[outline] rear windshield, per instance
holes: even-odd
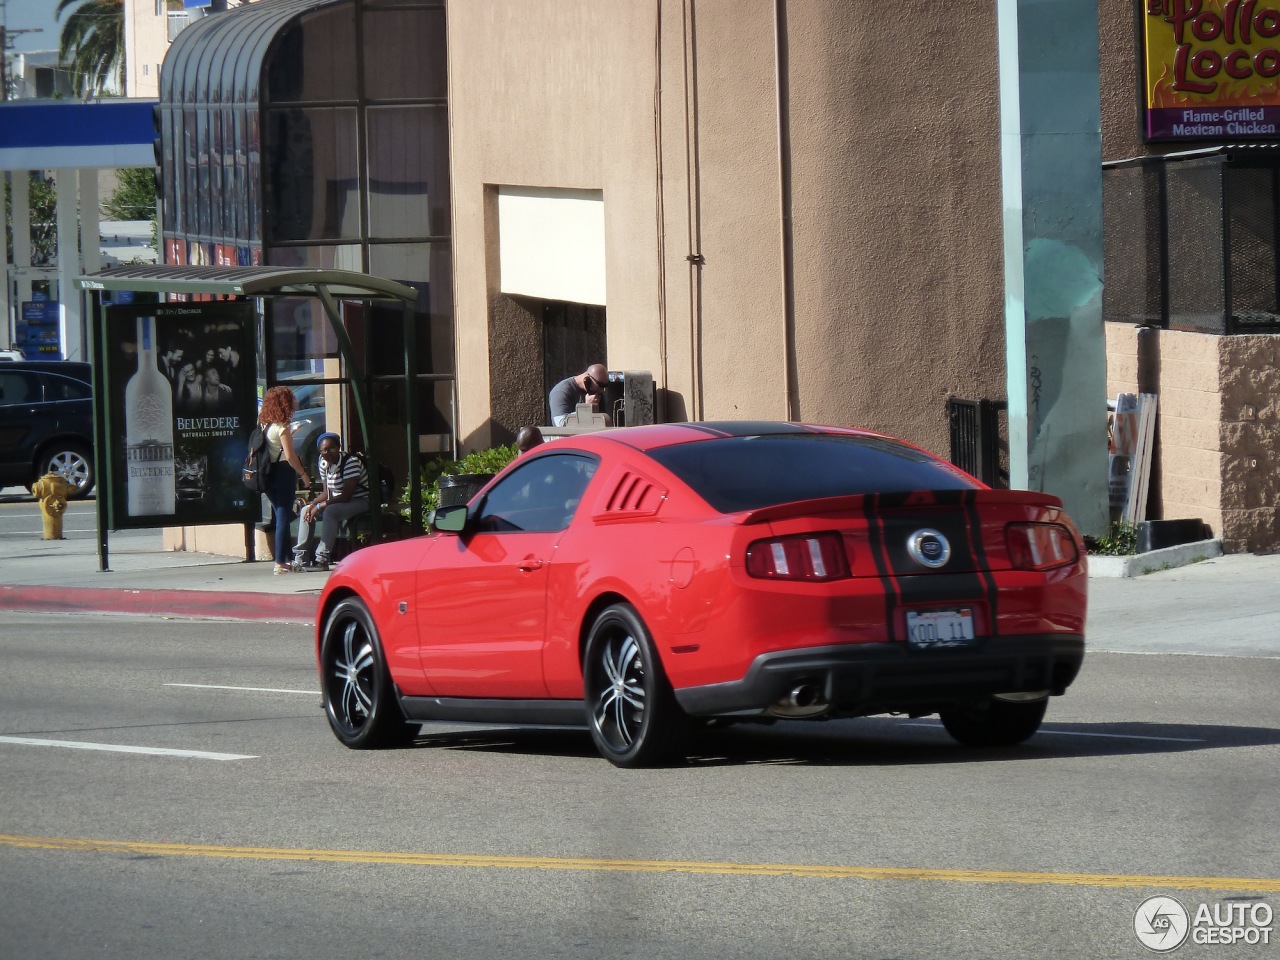
[[[730,513],[796,501],[851,494],[970,489],[978,486],[948,465],[916,449],[888,439],[814,434],[790,434],[727,438],[681,444],[648,451],[650,456],[675,474],[719,512]]]

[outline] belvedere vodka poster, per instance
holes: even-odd
[[[111,454],[111,522],[114,529],[244,522],[260,510],[260,499],[245,489],[240,477],[248,439],[257,417],[256,364],[253,352],[254,313],[252,303],[216,301],[112,306],[105,307],[108,431]]]

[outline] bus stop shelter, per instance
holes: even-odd
[[[418,379],[414,308],[419,291],[402,283],[348,270],[213,266],[144,265],[114,267],[77,278],[79,288],[98,293],[93,305],[92,344],[92,369],[94,393],[95,470],[100,480],[112,478],[110,431],[123,425],[111,424],[105,386],[106,327],[102,294],[146,293],[229,298],[315,297],[323,306],[343,361],[370,473],[370,529],[375,542],[381,533],[378,454],[370,417],[371,376],[362,368],[339,309],[339,301],[400,301],[405,354],[403,371],[391,379],[404,381],[402,422],[408,468],[409,521],[415,533],[421,533],[421,490],[415,479],[421,474],[417,419]],[[109,497],[97,497],[97,512],[100,570],[108,570]],[[255,558],[253,521],[245,521],[246,561]],[[274,371],[267,369],[266,387],[275,386]],[[159,518],[156,526],[169,526]]]

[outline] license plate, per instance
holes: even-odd
[[[962,608],[957,610],[934,610],[923,612],[907,611],[906,617],[909,644],[912,648],[925,649],[965,646],[972,644],[975,638],[971,608]]]

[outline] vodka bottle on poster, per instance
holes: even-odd
[[[137,347],[138,369],[125,387],[125,419],[128,507],[128,516],[153,516],[172,515],[175,511],[174,424],[172,410],[172,388],[169,380],[158,369],[154,317],[142,316],[137,319]]]

